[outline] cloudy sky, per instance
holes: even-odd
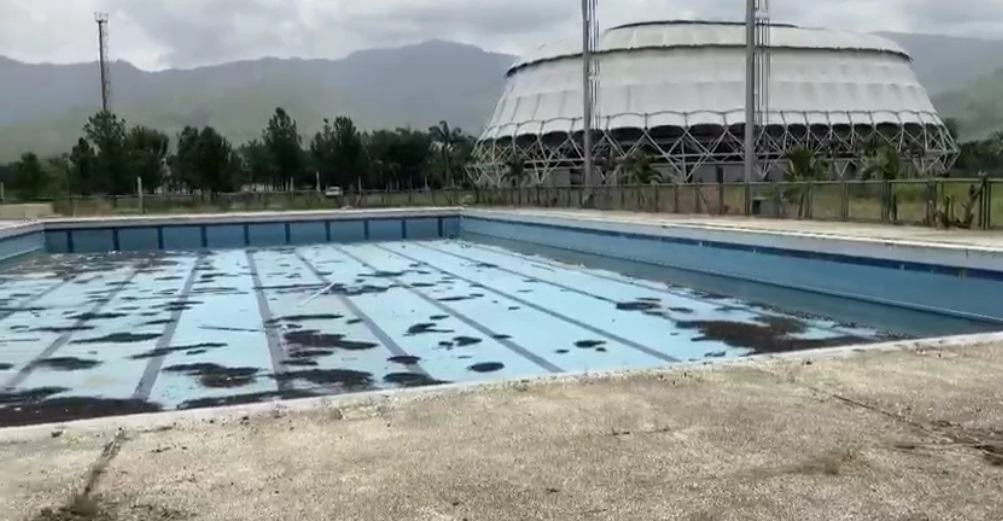
[[[93,12],[108,12],[111,22],[111,55],[146,69],[188,67],[263,56],[339,58],[356,49],[404,44],[435,38],[467,42],[492,50],[516,53],[557,35],[574,34],[580,5],[578,0],[0,0],[0,54],[24,61],[61,63],[93,60],[96,42]],[[808,25],[859,30],[892,30],[1003,38],[1003,0],[771,0],[774,19]],[[601,20],[605,26],[642,19],[716,18],[741,19],[743,0],[600,0]]]

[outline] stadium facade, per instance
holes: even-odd
[[[633,23],[609,29],[602,36],[598,57],[600,73],[593,138],[599,183],[618,184],[627,182],[629,165],[641,155],[667,180],[709,182],[742,179],[745,90],[745,31],[742,23],[691,21]],[[833,177],[853,177],[862,171],[865,152],[877,146],[890,146],[897,150],[906,170],[915,175],[934,175],[949,170],[957,156],[957,146],[912,70],[910,56],[896,43],[875,35],[773,24],[769,30],[767,102],[757,117],[759,177],[782,178],[789,151],[806,146],[827,159]],[[479,185],[507,185],[515,164],[521,165],[523,183],[543,185],[564,185],[581,183],[583,121],[581,41],[570,40],[548,43],[516,61],[507,71],[505,89],[476,145],[470,173]]]

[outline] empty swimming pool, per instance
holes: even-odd
[[[0,279],[0,425],[20,425],[108,415],[259,402],[276,399],[565,373],[653,367],[685,361],[713,360],[872,342],[919,334],[964,333],[991,329],[993,325],[885,308],[680,271],[502,241],[435,239],[186,251],[37,255],[7,267]]]

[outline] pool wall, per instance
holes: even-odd
[[[769,284],[782,287],[965,318],[1003,323],[1003,306],[999,306],[999,295],[1003,293],[1003,252],[952,245],[937,245],[813,236],[806,234],[729,230],[705,227],[519,214],[512,212],[484,210],[464,210],[460,235],[473,240],[483,237],[509,240]]]
[[[38,223],[26,223],[24,224],[14,224],[0,229],[0,262],[10,260],[23,255],[44,250],[45,245],[44,236],[44,227]]]
[[[215,249],[377,241],[412,240],[456,237],[459,233],[459,218],[457,209],[437,209],[313,212],[287,212],[268,214],[232,214],[199,216],[195,215],[140,218],[46,220],[44,235],[45,250],[50,253],[84,253],[114,251],[145,251]]]
[[[785,232],[764,232],[679,224],[665,224],[619,219],[534,214],[500,210],[429,208],[425,209],[359,210],[52,220],[37,224],[0,229],[0,259],[41,250],[51,253],[217,249],[466,237],[472,240],[495,238],[662,266],[793,289],[969,319],[1003,323],[1003,307],[996,304],[1003,291],[1003,251],[954,245],[856,239]]]

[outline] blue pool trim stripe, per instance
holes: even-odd
[[[249,247],[251,243],[250,236],[250,225],[246,223],[242,225],[242,230],[244,245],[245,247]]]
[[[119,227],[112,230],[112,250],[117,252],[121,251],[120,238],[120,231]]]
[[[164,250],[164,226],[157,226],[156,229],[158,249],[160,250]]]
[[[41,361],[49,358],[69,342],[74,333],[70,331],[62,334],[27,364],[20,368],[20,370],[7,381],[2,390],[11,391],[24,382]],[[90,314],[98,313],[105,306],[115,299],[138,274],[142,270],[149,266],[153,262],[148,260],[135,268],[124,281],[115,285],[113,291],[101,298],[89,309],[84,312]],[[73,323],[73,328],[79,327],[85,324],[86,320],[78,319]]]
[[[565,372],[561,368],[509,339],[500,338],[498,333],[477,322],[449,306],[432,298],[410,285],[404,283],[395,277],[390,277],[391,282],[399,285],[429,304],[497,342],[510,350],[549,372],[554,373]],[[381,271],[377,268],[339,246],[333,246],[342,254],[369,269],[375,273]],[[396,253],[385,250],[392,254],[397,255]]]
[[[800,285],[785,284],[780,282],[772,281],[765,284],[776,287],[828,296],[860,301],[883,306],[895,307],[939,315],[944,315],[969,320],[1003,324],[1003,319],[983,314],[978,314],[931,306],[873,297],[854,293],[849,293]],[[700,274],[762,283],[762,281],[746,276],[711,270],[700,270],[667,262],[658,262],[627,256],[616,256],[605,253],[588,251],[526,239],[521,239],[515,242],[520,242],[613,259],[624,260],[655,266],[671,268]],[[498,237],[471,232],[467,232],[468,235],[487,237],[492,239],[515,240],[502,237]]]
[[[380,245],[375,246],[380,249],[389,253],[422,265],[428,266],[442,273],[471,284],[476,285],[503,297],[518,303],[526,307],[531,308],[595,334],[625,345],[660,360],[670,363],[680,362],[680,360],[665,354],[657,350],[610,332],[603,330],[528,301],[503,291],[488,286],[481,282],[477,282],[445,269],[405,254],[390,250]]]
[[[392,338],[369,316],[365,313],[348,297],[342,294],[336,294],[337,298],[344,307],[362,321],[362,322],[370,331],[376,339],[384,345],[392,355],[397,357],[410,356],[410,354],[405,350]],[[302,262],[315,277],[326,285],[331,284],[331,281],[318,270],[319,269],[303,256],[302,252],[296,250],[294,253],[300,262]],[[418,364],[408,367],[408,371],[430,377],[429,373]]]
[[[998,271],[948,266],[933,264],[812,251],[788,249],[766,246],[755,246],[708,240],[702,240],[665,236],[659,236],[641,233],[623,232],[545,223],[510,220],[506,219],[474,217],[463,215],[462,219],[518,225],[540,228],[591,234],[602,236],[671,243],[693,246],[814,260],[918,272],[940,274],[965,278],[974,278],[1003,282],[1003,271]],[[736,230],[735,233],[747,233]]]
[[[285,371],[284,362],[286,358],[281,339],[279,338],[273,321],[274,317],[263,289],[256,262],[253,256],[254,250],[249,249],[245,252],[252,281],[254,293],[269,351],[273,372],[277,377]],[[278,391],[283,394],[292,390],[291,382],[284,378],[276,378]]]
[[[133,394],[133,398],[144,401],[148,400],[167,355],[159,355],[149,359],[139,382]],[[154,347],[156,352],[170,347],[174,337],[183,313],[183,306],[179,306],[170,314],[170,320]],[[175,300],[186,304],[191,296],[191,292],[195,282],[199,267],[203,259],[203,255],[198,255],[181,290],[181,295]]]
[[[66,230],[66,241],[68,253],[75,253],[75,247],[74,243],[73,230]]]
[[[443,238],[444,236],[444,221],[443,217],[439,216],[437,219],[437,233],[438,237]]]

